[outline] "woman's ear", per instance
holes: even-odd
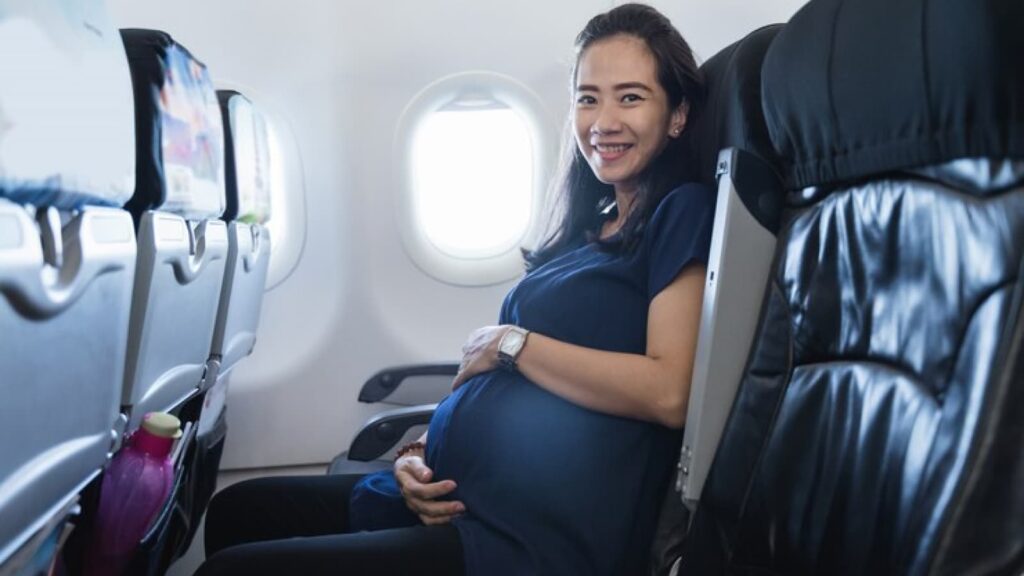
[[[689,110],[689,102],[683,101],[672,113],[670,117],[669,132],[670,137],[675,138],[681,135],[686,126]]]

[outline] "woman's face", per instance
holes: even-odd
[[[680,135],[686,121],[685,104],[674,111],[669,109],[668,96],[658,80],[655,58],[644,41],[633,36],[621,34],[595,42],[583,52],[577,70],[575,93],[574,131],[579,149],[600,181],[614,185],[617,192],[633,192],[641,173],[661,153],[670,138]]]

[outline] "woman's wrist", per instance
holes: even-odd
[[[397,450],[395,458],[396,461],[411,453],[415,455],[417,453],[421,456],[425,454],[425,449],[426,447],[424,443],[420,441],[416,441],[404,445]]]
[[[513,371],[517,370],[517,363],[523,349],[527,343],[530,331],[515,325],[506,325],[498,340],[495,358],[497,365],[509,370]]]

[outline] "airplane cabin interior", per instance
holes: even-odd
[[[506,3],[437,0],[386,2],[200,2],[0,0],[0,576],[192,574],[203,563],[204,522],[212,496],[236,482],[265,475],[373,474],[392,469],[396,449],[420,437],[452,389],[467,333],[494,322],[502,300],[524,274],[523,250],[543,241],[567,113],[572,38],[589,18],[622,2]],[[649,575],[1024,575],[1024,34],[1024,4],[1018,0],[774,0],[654,1],[691,43],[704,80],[704,108],[685,128],[687,169],[714,194],[714,213],[686,416],[646,562]],[[611,466],[642,466],[621,453]]]

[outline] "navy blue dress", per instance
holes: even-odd
[[[462,540],[467,576],[583,575],[644,574],[657,515],[679,449],[680,433],[652,423],[600,413],[578,406],[542,389],[518,373],[498,370],[473,377],[440,404],[429,426],[427,461],[437,479],[454,479],[459,487],[451,496],[465,504],[467,512],[454,521]],[[570,343],[601,350],[640,354],[646,351],[647,316],[650,302],[688,263],[706,263],[713,220],[714,195],[700,184],[686,184],[666,196],[653,215],[635,252],[624,254],[608,253],[592,242],[570,249],[527,275],[504,299],[499,323],[512,324]]]

